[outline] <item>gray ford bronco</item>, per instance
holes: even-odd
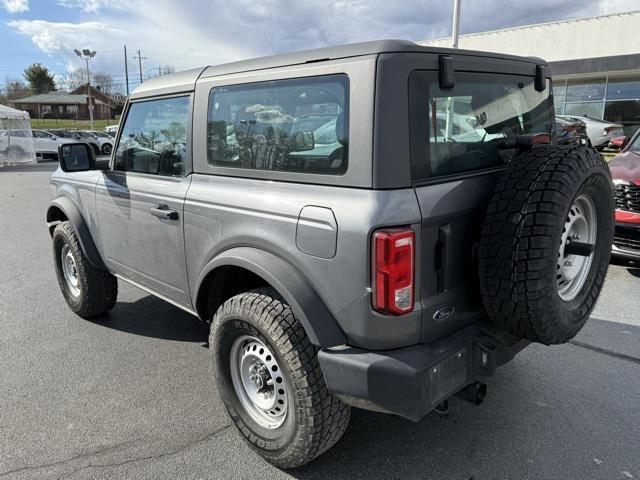
[[[614,201],[610,174],[602,158],[590,148],[555,146],[550,71],[542,59],[426,47],[403,41],[380,41],[288,54],[187,71],[144,82],[128,99],[109,165],[97,165],[92,148],[79,142],[60,146],[60,167],[51,178],[54,196],[46,214],[59,285],[70,308],[80,316],[108,320],[120,278],[212,324],[209,345],[217,389],[233,422],[251,447],[274,465],[287,468],[307,463],[334,445],[346,430],[352,407],[394,414],[417,421],[455,395],[478,405],[486,394],[484,379],[533,341],[549,345],[567,342],[581,329],[594,306],[606,275],[612,242]]]

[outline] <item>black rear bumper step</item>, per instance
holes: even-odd
[[[417,345],[394,350],[374,352],[346,346],[320,350],[319,360],[328,388],[344,402],[359,408],[395,414],[417,422],[440,403],[480,378],[491,376],[499,366],[509,361],[531,342],[513,336],[488,324],[470,326],[434,343]]]

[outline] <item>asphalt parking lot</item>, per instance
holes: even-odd
[[[50,193],[48,179],[56,165],[49,163],[0,170],[0,465],[0,479],[131,479],[172,478],[191,479],[272,478],[463,479],[640,479],[640,267],[612,265],[602,297],[587,326],[572,343],[557,347],[531,346],[489,380],[487,401],[478,408],[454,400],[450,416],[430,415],[418,423],[376,413],[354,411],[346,436],[329,452],[305,468],[287,472],[276,469],[251,452],[236,433],[216,395],[206,343],[209,328],[186,313],[121,282],[117,307],[101,321],[84,321],[68,310],[56,282],[44,216]]]

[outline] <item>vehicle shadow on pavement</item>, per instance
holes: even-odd
[[[118,302],[112,311],[94,320],[94,324],[116,330],[137,335],[175,341],[208,343],[209,325],[190,314],[166,302],[151,295],[147,295],[132,303]]]

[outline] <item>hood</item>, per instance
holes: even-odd
[[[613,179],[619,179],[633,182],[640,185],[640,152],[626,151],[616,156],[609,164]]]

